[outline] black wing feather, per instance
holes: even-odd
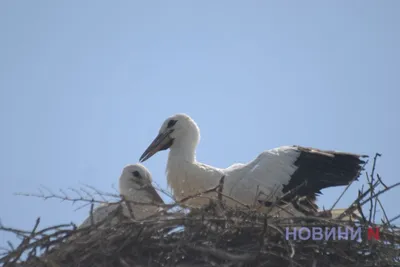
[[[288,184],[283,187],[283,194],[297,187],[306,181],[305,185],[302,186],[296,190],[296,195],[301,196],[306,196],[315,201],[316,195],[321,194],[320,190],[330,187],[347,185],[354,180],[357,180],[366,162],[361,158],[366,158],[369,156],[349,153],[325,150],[321,150],[309,147],[293,146],[296,149],[301,152],[294,165],[298,167],[298,168],[293,174],[291,179]]]

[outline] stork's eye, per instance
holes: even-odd
[[[134,171],[133,173],[132,171],[133,176],[139,178],[141,177],[140,173],[138,171]]]
[[[172,127],[176,124],[177,120],[170,120],[167,125],[167,128],[171,128]]]

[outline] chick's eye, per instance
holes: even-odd
[[[136,177],[140,178],[141,177],[139,172],[137,171],[132,172],[133,176]]]

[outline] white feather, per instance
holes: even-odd
[[[160,129],[160,133],[166,132],[168,121],[172,119],[178,120],[170,137],[174,138],[174,142],[170,149],[166,171],[168,184],[171,188],[174,195],[177,200],[202,192],[218,185],[220,178],[225,174],[225,180],[223,194],[227,195],[244,204],[251,205],[255,203],[256,196],[262,191],[262,196],[258,199],[262,199],[273,194],[277,197],[281,195],[282,185],[288,183],[290,177],[297,168],[293,164],[300,153],[291,147],[282,147],[266,151],[262,153],[254,160],[246,164],[237,163],[225,169],[216,168],[196,161],[195,154],[195,150],[200,137],[198,128],[194,121],[186,115],[179,114],[166,120]],[[217,193],[210,193],[205,197],[201,197],[188,200],[189,205],[200,206],[207,204],[210,197],[215,197]],[[233,206],[241,205],[234,201],[226,198],[227,204]]]
[[[310,172],[309,177],[314,184],[309,194],[317,194],[319,190],[331,186],[344,185],[354,179],[361,167],[360,155],[320,150],[295,146],[284,146],[264,151],[253,160],[245,164],[241,163],[236,163],[225,169],[217,168],[196,161],[195,151],[200,139],[200,132],[196,123],[186,114],[177,114],[166,119],[159,130],[159,134],[139,159],[144,162],[158,151],[169,148],[168,160],[166,172],[168,184],[177,200],[200,193],[218,185],[221,177],[225,176],[223,194],[231,198],[224,198],[229,206],[239,206],[238,202],[248,205],[259,205],[263,200],[272,202],[284,194],[288,190],[295,187],[299,182],[295,174],[297,168],[304,168],[304,172]],[[205,196],[190,199],[186,202],[194,206],[202,206],[208,204],[210,197],[216,197],[216,193],[212,192]],[[321,178],[316,178],[321,170],[316,168],[325,168]],[[298,165],[298,161],[304,153],[302,166]],[[314,160],[317,165],[314,169],[310,160]],[[348,166],[342,158],[349,158]],[[290,204],[289,211],[295,211]],[[297,179],[290,184],[291,179]],[[297,215],[302,215],[298,212],[293,212]],[[290,187],[284,189],[285,184]]]
[[[119,180],[119,184],[120,194],[126,198],[127,202],[131,201],[143,203],[158,203],[162,202],[161,198],[158,195],[155,190],[151,185],[152,178],[150,172],[141,164],[127,165],[123,170]],[[109,219],[109,224],[114,225],[118,222],[119,218],[116,213],[119,206],[120,205],[102,204],[93,211],[92,217],[89,215],[79,227],[80,228],[90,226],[93,218],[94,225],[104,220]],[[158,211],[158,206],[154,205],[143,205],[130,203],[131,210],[135,219],[138,220],[145,218],[152,215]],[[131,213],[125,202],[122,205],[122,215],[125,217],[132,217]],[[140,177],[138,178],[133,175],[135,171],[139,171]]]

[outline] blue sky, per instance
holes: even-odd
[[[236,162],[247,162],[264,150],[279,146],[296,144],[373,155],[377,151],[384,155],[379,161],[378,170],[388,184],[398,182],[397,165],[400,132],[399,123],[400,45],[398,1],[166,1],[22,1],[2,0],[0,4],[0,120],[0,220],[7,225],[27,229],[32,227],[36,218],[41,217],[43,227],[53,224],[84,221],[89,208],[76,211],[77,206],[57,201],[15,196],[16,192],[35,193],[42,184],[55,191],[88,184],[105,191],[113,192],[122,168],[128,163],[136,163],[166,117],[182,111],[193,117],[201,128],[201,141],[197,151],[198,160],[219,167],[226,167]],[[145,163],[161,187],[167,187],[164,175],[167,153],[163,151]],[[398,214],[399,190],[387,193],[382,199],[391,218]],[[329,207],[341,192],[342,188],[325,190],[318,204]],[[339,206],[348,205],[355,197],[360,181],[344,197]],[[12,237],[0,232],[0,246]]]

